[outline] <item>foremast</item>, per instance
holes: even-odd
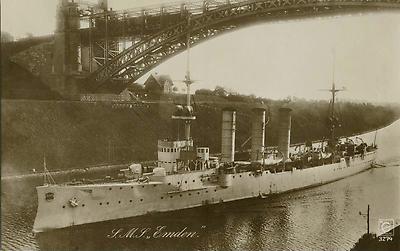
[[[178,124],[183,123],[185,128],[185,136],[184,140],[179,140],[179,134],[177,139],[169,140],[158,140],[158,167],[164,169],[168,173],[175,173],[181,171],[205,170],[205,169],[210,167],[209,148],[207,147],[194,147],[193,140],[191,136],[191,122],[197,118],[193,113],[193,108],[191,104],[191,99],[190,86],[195,82],[191,79],[190,70],[190,14],[188,18],[186,45],[187,60],[186,65],[186,73],[183,82],[186,86],[186,103],[181,105],[177,105],[174,113],[171,118],[178,121]]]
[[[182,112],[178,112],[172,116],[172,119],[177,119],[183,121],[184,121],[185,129],[185,140],[186,140],[188,144],[187,143],[188,147],[190,145],[191,137],[191,121],[196,119],[196,118],[193,114],[193,108],[191,105],[191,100],[190,87],[193,83],[194,82],[191,78],[190,69],[190,15],[188,15],[188,21],[186,43],[186,48],[187,46],[186,53],[187,56],[186,61],[186,72],[185,77],[183,81],[185,83],[186,87],[186,104],[184,108],[179,108],[177,109],[182,109]]]
[[[191,105],[191,100],[190,87],[193,82],[191,79],[190,74],[190,15],[188,15],[188,29],[186,41],[187,51],[186,49],[187,54],[186,63],[186,73],[185,77],[184,82],[186,85],[186,107],[189,112],[189,117],[185,119],[185,140],[189,141],[192,138],[190,137],[191,131],[190,132],[191,125],[191,121],[195,119],[195,116],[193,116],[193,109]]]

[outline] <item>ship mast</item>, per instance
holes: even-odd
[[[192,110],[191,106],[190,93],[190,86],[193,82],[190,77],[190,13],[188,16],[188,29],[186,41],[187,51],[186,71],[185,79],[184,82],[186,85],[187,94],[186,101],[186,105],[188,110],[190,111]],[[192,120],[189,119],[185,120],[185,138],[188,142],[190,139],[190,131],[191,121]]]
[[[192,144],[191,143],[191,135],[190,137],[191,131],[191,121],[196,119],[196,118],[193,114],[193,109],[191,105],[190,87],[193,82],[195,82],[191,79],[190,72],[190,13],[188,16],[187,28],[186,41],[187,62],[186,60],[186,72],[185,77],[183,81],[186,85],[186,103],[184,108],[180,106],[179,107],[180,111],[175,113],[172,117],[172,119],[176,119],[181,121],[184,122],[185,128],[185,140],[187,143],[186,145],[188,149]]]
[[[345,88],[340,89],[336,89],[335,84],[335,52],[333,51],[332,55],[333,59],[332,66],[332,88],[328,90],[332,94],[332,98],[331,102],[329,118],[330,126],[330,139],[332,142],[332,144],[335,140],[335,130],[337,123],[337,119],[335,116],[335,109],[336,93],[345,90]]]
[[[46,155],[44,152],[43,159],[43,185],[56,184],[52,176],[48,170],[47,167],[46,159]]]
[[[332,97],[331,98],[329,110],[329,118],[328,116],[329,124],[329,129],[330,131],[329,140],[333,147],[335,144],[335,130],[338,123],[337,124],[337,119],[335,115],[335,111],[336,93],[345,90],[345,88],[337,89],[335,86],[335,55],[333,51],[332,75],[332,85],[331,89],[322,89],[322,91],[327,91],[331,92]]]
[[[43,185],[47,185],[48,184],[47,181],[47,171],[46,156],[44,152],[43,159],[43,180],[44,178],[43,183]]]
[[[332,88],[329,90],[327,91],[331,92],[332,96],[331,104],[330,109],[329,119],[330,123],[330,139],[334,141],[335,135],[336,119],[335,114],[335,110],[334,106],[335,106],[336,93],[345,90],[344,88],[340,89],[336,89],[334,81],[332,84]]]

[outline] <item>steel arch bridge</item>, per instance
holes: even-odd
[[[191,47],[225,32],[233,30],[256,22],[273,20],[273,21],[292,18],[313,17],[313,16],[339,14],[352,12],[400,9],[400,0],[262,0],[238,0],[234,2],[229,0],[223,4],[215,5],[210,8],[204,8],[197,11],[187,11],[187,15],[177,23],[164,28],[157,33],[146,38],[126,49],[111,59],[105,64],[89,75],[84,81],[85,89],[94,91],[112,79],[121,79],[129,82],[136,80],[164,61],[185,50],[189,41]]]

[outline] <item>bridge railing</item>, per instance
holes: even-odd
[[[196,1],[172,2],[167,4],[161,5],[149,5],[141,7],[127,9],[123,10],[111,11],[106,14],[108,15],[126,17],[142,17],[143,15],[147,15],[152,16],[164,14],[175,14],[179,13],[183,10],[188,11],[193,14],[197,13],[201,13],[205,10],[213,10],[225,5],[229,4],[233,4],[247,2],[250,0],[198,0]],[[93,17],[91,18],[99,17],[103,17],[104,13],[89,14],[85,12],[81,16],[81,18],[86,18]]]
[[[106,13],[99,13],[91,14],[88,12],[82,12],[81,17],[83,19],[89,18],[104,17],[105,15],[112,16],[115,18],[131,18],[147,16],[158,16],[166,14],[178,14],[183,11],[187,11],[193,14],[200,14],[206,11],[211,11],[227,5],[232,5],[239,4],[247,2],[258,2],[258,0],[197,0],[193,1],[186,1],[172,2],[165,4],[156,4],[144,6],[122,10],[113,11],[109,11]],[[350,2],[363,2],[365,3],[382,2],[382,0],[343,0],[343,3]],[[337,0],[304,0],[304,3],[316,3],[337,2]],[[387,2],[399,4],[400,0],[384,0]],[[282,4],[289,3],[289,0],[281,0]],[[272,3],[275,0],[271,0]]]

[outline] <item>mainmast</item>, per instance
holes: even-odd
[[[330,139],[333,140],[335,139],[335,128],[337,124],[337,119],[335,115],[335,105],[336,93],[345,90],[344,88],[340,89],[336,89],[334,81],[332,84],[332,88],[329,90],[327,91],[330,91],[332,95],[329,118],[330,126]]]
[[[335,86],[335,55],[333,52],[332,72],[332,85],[331,89],[324,89],[321,91],[327,91],[331,92],[331,96],[332,94],[329,110],[329,115],[328,120],[329,124],[330,136],[329,134],[330,143],[335,146],[335,131],[336,127],[339,123],[338,124],[338,119],[335,115],[335,111],[336,93],[345,90],[345,88],[337,89]]]

